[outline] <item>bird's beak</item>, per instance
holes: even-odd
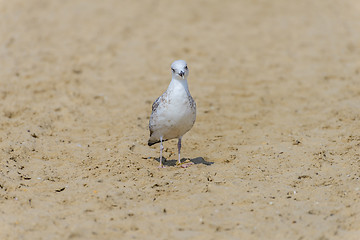
[[[180,71],[179,74],[182,78],[183,77],[185,73],[184,71]]]

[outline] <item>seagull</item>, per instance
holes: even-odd
[[[152,106],[152,111],[149,122],[150,137],[148,141],[148,145],[151,146],[157,143],[160,143],[160,163],[159,168],[163,168],[162,160],[163,142],[168,140],[178,138],[178,159],[177,164],[184,168],[194,164],[188,161],[181,165],[180,157],[181,143],[183,135],[189,131],[194,125],[196,117],[196,104],[189,91],[187,80],[189,70],[187,64],[184,60],[177,60],[172,63],[171,67],[172,75],[172,79],[167,89],[160,97],[156,99]]]

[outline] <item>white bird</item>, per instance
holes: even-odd
[[[187,64],[184,60],[178,60],[173,62],[171,66],[172,74],[172,79],[167,89],[160,97],[156,99],[152,106],[152,111],[149,123],[150,137],[148,141],[149,146],[160,142],[160,168],[163,167],[162,161],[163,141],[178,138],[178,159],[177,164],[186,167],[194,163],[189,162],[182,165],[180,160],[181,140],[184,134],[192,128],[195,122],[196,116],[196,104],[189,92],[187,78],[189,71]]]

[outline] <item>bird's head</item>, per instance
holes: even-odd
[[[186,79],[189,73],[189,68],[188,70],[187,63],[183,60],[175,60],[171,65],[172,74],[173,78],[180,80]]]

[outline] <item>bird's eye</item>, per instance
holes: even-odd
[[[188,68],[186,65],[185,67],[186,71]]]
[[[172,71],[175,72],[175,69],[171,68]]]

